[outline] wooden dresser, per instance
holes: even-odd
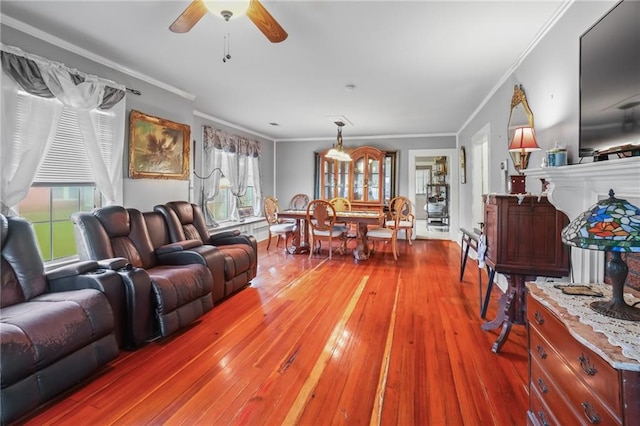
[[[592,326],[581,322],[578,317],[570,314],[554,297],[543,290],[543,286],[552,286],[552,283],[527,283],[527,309],[529,364],[529,383],[530,405],[527,417],[528,425],[577,425],[581,424],[620,425],[640,425],[640,361],[625,357],[620,347],[611,345],[603,333],[595,332]],[[573,295],[587,306],[594,298]],[[637,340],[640,346],[640,335],[628,337]]]

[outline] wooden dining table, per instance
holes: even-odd
[[[353,223],[357,225],[357,245],[353,252],[354,256],[357,260],[366,260],[369,256],[369,248],[366,237],[369,225],[382,225],[384,222],[384,217],[382,212],[370,210],[362,210],[360,211],[336,211],[336,223]],[[288,209],[278,213],[278,219],[294,219],[297,225],[294,234],[292,244],[288,249],[289,253],[296,254],[308,253],[310,249],[309,244],[309,228],[307,224],[307,214],[306,210],[300,210]]]

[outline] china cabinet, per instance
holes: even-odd
[[[352,160],[347,162],[334,160],[325,156],[328,150],[316,153],[316,183],[315,198],[331,199],[337,197],[343,197],[349,199],[353,210],[382,209],[396,194],[395,188],[396,184],[395,167],[396,159],[395,152],[387,152],[371,146],[362,146],[357,148],[345,149],[351,156]]]

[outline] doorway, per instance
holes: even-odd
[[[423,150],[409,150],[409,173],[408,192],[415,209],[416,222],[415,233],[416,238],[427,239],[447,239],[451,240],[457,238],[458,218],[458,165],[456,149],[425,149]]]

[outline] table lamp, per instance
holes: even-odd
[[[522,173],[522,170],[526,169],[531,152],[542,149],[538,145],[533,127],[517,127],[508,149],[515,167],[519,174],[510,176],[511,190],[511,194],[525,193],[525,177]]]
[[[621,256],[621,252],[640,252],[640,209],[625,200],[615,198],[613,190],[609,190],[609,199],[601,200],[587,211],[581,214],[563,229],[561,236],[564,243],[573,246],[585,249],[607,251],[611,252],[611,257],[606,266],[606,274],[610,278],[612,286],[612,299],[608,301],[596,301],[589,304],[592,309],[601,314],[623,320],[640,321],[640,309],[636,307],[627,305],[623,297],[623,289],[629,269]]]

